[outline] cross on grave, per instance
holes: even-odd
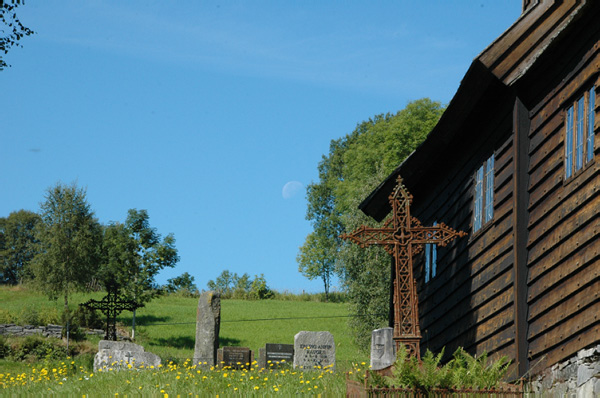
[[[413,256],[421,252],[424,244],[435,244],[443,246],[458,237],[467,236],[466,232],[456,231],[442,223],[436,226],[430,227],[422,226],[421,222],[410,215],[410,206],[412,202],[412,196],[402,183],[400,175],[397,180],[397,184],[389,198],[392,209],[392,215],[384,224],[382,228],[375,228],[364,226],[358,228],[350,234],[341,234],[341,238],[356,243],[362,248],[374,245],[382,245],[387,252],[395,258],[395,273],[393,294],[394,312],[394,330],[393,337],[397,352],[401,345],[405,346],[410,356],[420,357],[420,341],[421,337],[418,312],[418,301],[412,263]]]
[[[92,299],[85,303],[81,304],[83,306],[91,310],[99,310],[107,316],[106,327],[106,331],[105,340],[117,341],[116,330],[116,318],[119,313],[125,310],[132,311],[143,306],[132,301],[120,300],[115,286],[108,286],[107,291],[107,295],[99,301]]]
[[[131,359],[133,356],[131,352],[126,352],[128,353],[124,356],[127,358],[127,363],[131,363]]]

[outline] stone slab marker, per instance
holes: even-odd
[[[155,354],[145,351],[143,347],[134,343],[118,341],[101,340],[98,346],[99,350],[94,359],[94,371],[98,371],[98,369],[103,368],[116,370],[119,369],[138,369],[143,368],[147,369],[152,366],[156,368],[161,363],[161,359]]]
[[[393,328],[387,327],[388,328],[377,329],[372,331],[371,353],[370,358],[371,370],[379,370],[384,369],[390,366],[394,363],[396,358],[395,345],[393,339]]]
[[[294,342],[294,368],[299,368],[305,370],[312,370],[316,368],[327,368],[333,370],[335,369],[335,345],[333,335],[327,331],[312,332],[308,331],[302,331],[295,335]]]
[[[201,294],[199,299],[197,313],[196,332],[194,356],[193,360],[194,364],[206,365],[208,367],[215,365],[217,356],[217,350],[219,346],[220,310],[220,296],[217,292],[209,291]]]

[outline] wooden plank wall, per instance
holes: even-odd
[[[549,93],[531,112],[529,183],[530,200],[529,204],[530,220],[528,225],[529,237],[527,244],[528,254],[528,335],[530,366],[540,371],[575,354],[579,350],[600,341],[600,197],[598,193],[600,189],[600,97],[598,93],[600,89],[600,60],[599,43],[596,43],[582,58],[575,71],[570,71],[560,85]],[[595,143],[595,160],[587,165],[573,177],[565,181],[564,161],[565,109],[594,84],[596,88]]]
[[[444,180],[439,182],[427,181],[434,190],[420,198],[415,198],[413,214],[426,225],[430,225],[435,221],[469,232],[469,236],[456,240],[446,248],[438,248],[438,262],[437,276],[427,283],[424,282],[424,256],[420,255],[415,263],[415,275],[417,279],[423,348],[438,352],[445,347],[446,355],[451,355],[458,346],[462,346],[473,354],[480,354],[485,351],[491,354],[506,355],[514,360],[515,354],[514,340],[513,271],[512,229],[513,225],[512,208],[513,176],[512,107],[504,112],[494,114],[486,121],[487,127],[478,123],[478,141],[455,153],[455,159],[461,160],[452,166],[446,165]],[[473,207],[474,173],[490,155],[495,151],[495,208],[494,219],[474,235],[471,228]]]

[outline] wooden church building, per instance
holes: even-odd
[[[414,198],[411,211],[425,226],[442,222],[455,229],[468,232],[468,236],[454,241],[446,247],[427,246],[413,264],[417,283],[422,349],[454,351],[460,345],[470,352],[508,355],[515,364],[515,375],[534,374],[575,356],[581,349],[600,345],[600,0],[525,0],[520,18],[473,61],[440,121],[427,138],[359,207],[375,220],[383,220],[390,212],[388,198],[399,174]]]

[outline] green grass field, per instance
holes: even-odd
[[[257,354],[259,348],[268,343],[293,344],[294,335],[300,331],[329,331],[333,334],[336,345],[336,358],[340,366],[352,361],[363,361],[367,356],[353,343],[348,325],[348,312],[346,304],[305,301],[297,301],[261,300],[257,301],[237,300],[221,300],[221,311],[220,346],[239,346],[248,347]],[[181,362],[193,356],[195,340],[195,327],[197,298],[188,298],[175,295],[167,295],[155,299],[137,311],[136,322],[136,341],[165,360]],[[2,305],[0,316],[0,323],[12,319],[17,321],[23,312],[35,308],[43,319],[43,314],[60,314],[63,306],[61,301],[51,301],[41,294],[30,289],[20,288],[0,287],[0,301]],[[73,294],[70,300],[72,307],[91,298],[100,299],[103,293]],[[117,320],[130,332],[132,312],[123,312]]]
[[[139,394],[197,396],[240,393],[249,396],[262,396],[276,393],[338,396],[344,393],[344,372],[367,360],[367,356],[353,344],[348,326],[347,304],[308,301],[272,300],[251,301],[239,300],[221,300],[220,346],[245,346],[254,351],[257,360],[258,349],[268,343],[293,344],[295,334],[300,331],[331,331],[336,344],[336,372],[320,371],[305,374],[289,369],[282,371],[254,369],[250,371],[218,370],[210,371],[194,369],[186,359],[191,358],[194,352],[196,311],[198,299],[169,295],[153,300],[137,312],[136,342],[163,358],[164,368],[143,372],[109,372],[93,374],[90,368],[90,357],[43,360],[34,363],[18,362],[0,358],[0,387],[5,393],[35,395],[48,393],[86,395],[135,395]],[[58,317],[63,307],[61,301],[50,301],[43,295],[27,288],[0,287],[0,323],[20,322],[34,311],[40,319],[50,319]],[[73,307],[92,298],[101,299],[103,293],[73,294],[70,300]],[[131,312],[123,312],[118,320],[124,330],[130,331]],[[92,338],[93,344],[98,338]]]

